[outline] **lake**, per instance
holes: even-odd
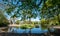
[[[30,29],[26,29],[25,31],[25,29],[17,28],[11,28],[10,32],[18,33],[22,33],[26,32],[24,33],[29,33]],[[33,28],[32,30],[31,28],[31,33],[45,33],[49,31],[47,29],[43,30],[40,28]],[[52,29],[51,31],[53,31]]]

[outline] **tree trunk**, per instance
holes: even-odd
[[[29,18],[29,24],[31,24],[31,18]]]

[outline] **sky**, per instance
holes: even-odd
[[[36,17],[36,19],[32,18],[31,21],[39,21],[39,17]],[[0,8],[0,9],[4,10],[6,6],[2,5],[0,5]],[[2,2],[4,1],[0,0],[0,4],[3,3],[1,4],[8,3],[6,2]],[[9,17],[5,12],[5,14],[8,20],[10,19],[10,15]],[[37,5],[38,3],[40,1],[37,1]],[[16,2],[12,2],[15,4],[16,4]],[[18,6],[20,4],[19,2]],[[20,19],[20,18],[19,17],[19,19]]]

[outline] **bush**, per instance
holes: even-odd
[[[35,25],[35,28],[39,28],[39,25]]]
[[[24,24],[19,27],[22,29],[29,29],[34,28],[34,25],[30,24]]]
[[[0,27],[4,27],[8,26],[9,23],[0,23]]]

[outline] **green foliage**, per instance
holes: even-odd
[[[46,19],[45,20],[44,18],[40,20],[40,25],[41,23],[42,28],[47,28],[47,24],[48,26],[47,22],[48,23]]]
[[[11,10],[12,11],[17,7],[18,8],[16,12],[12,12],[15,14],[11,16],[16,17],[19,13],[19,18],[20,16],[22,20],[30,19],[29,20],[30,22],[31,18],[36,18],[38,14],[34,12],[32,12],[32,10],[39,11],[37,10],[41,8],[39,6],[42,2],[42,5],[41,10],[39,15],[41,16],[41,21],[41,24],[46,25],[59,24],[60,24],[60,0],[40,0],[42,1],[37,4],[36,3],[37,0],[19,0],[17,3],[17,4],[13,4],[12,2],[8,2],[9,4],[7,5],[10,5],[9,8],[8,8],[5,10],[11,14]],[[21,5],[18,6],[19,1],[20,3],[21,1]],[[42,18],[46,18],[44,19],[42,19]],[[15,0],[15,1],[16,1],[17,0]],[[12,7],[12,5],[13,5],[13,6]],[[10,8],[10,6],[11,6],[11,7]],[[22,12],[21,13],[21,11],[22,11]],[[39,13],[39,12],[38,11],[38,13]]]
[[[43,26],[47,25],[47,27],[46,28],[53,25],[60,25],[60,19],[59,18],[60,17],[59,14],[60,14],[60,7],[59,7],[60,6],[60,0],[46,0],[45,3],[43,5],[41,10],[41,14],[40,15],[41,15],[41,21],[40,21],[42,25],[42,28]],[[45,19],[43,19],[44,17]],[[42,19],[43,19],[43,20]]]
[[[43,29],[44,28],[45,29],[51,27],[49,26],[59,25],[60,25],[60,24],[59,20],[60,22],[59,17],[60,16],[56,16],[55,14],[55,16],[48,19],[41,19],[40,23]]]
[[[35,28],[39,28],[39,25],[37,24],[35,24]]]
[[[58,16],[54,16],[52,20],[51,18],[50,24],[55,25],[60,25],[59,22],[59,21],[58,17],[59,18]]]
[[[11,5],[10,7],[9,5],[9,8],[4,9],[8,12],[5,12],[9,15],[13,14],[12,13],[12,11],[14,11],[16,7]]]
[[[17,19],[16,24],[19,24],[20,22],[20,20],[18,20]]]
[[[41,17],[43,18],[47,18],[54,17],[54,15],[58,15],[60,12],[60,7],[59,9],[60,4],[59,6],[60,2],[59,4],[60,0],[47,0],[43,5],[41,11]]]
[[[31,9],[26,10],[25,8],[24,11],[23,9],[21,13],[22,17],[21,15],[21,20],[25,20],[28,19],[31,24],[31,18],[36,18],[37,16],[37,15],[34,11],[33,13]]]
[[[9,23],[4,14],[0,9],[0,27],[4,26],[2,27],[7,26],[8,26]]]
[[[41,19],[41,24],[46,24],[46,20],[45,19]]]
[[[19,27],[22,29],[29,29],[34,28],[34,25],[30,24],[24,24]]]
[[[8,6],[9,8],[5,8],[7,14],[10,14],[10,17],[12,13],[14,13],[14,15],[11,16],[15,16],[16,17],[18,16],[18,17],[21,17],[22,18],[22,20],[25,20],[27,18],[31,20],[31,18],[36,18],[37,17],[37,13],[36,12],[32,12],[33,10],[38,11],[39,8],[40,8],[39,6],[41,5],[42,2],[46,0],[41,0],[41,1],[40,0],[19,0],[17,1],[17,0],[11,0],[10,2],[9,0],[3,0],[3,2],[7,2],[7,5],[6,6]],[[37,1],[40,1],[40,2],[37,4]],[[14,4],[13,2],[16,2],[16,4]],[[16,12],[15,9],[18,8]],[[21,12],[22,9],[23,13]],[[25,12],[24,10],[26,10]],[[14,10],[15,12],[13,12]],[[22,2],[20,3],[20,2]],[[20,5],[20,4],[22,4]],[[23,10],[23,9],[25,9]],[[18,5],[19,4],[19,5]]]

